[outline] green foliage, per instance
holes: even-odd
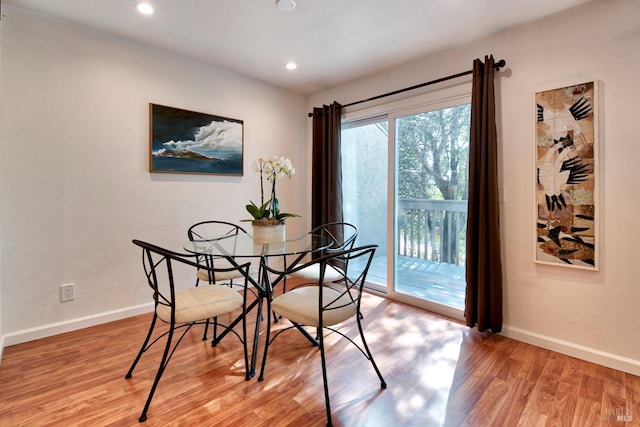
[[[470,118],[470,104],[463,105],[406,116],[397,120],[396,127],[399,171],[398,176],[398,194],[400,198],[415,199],[448,199],[463,200],[467,198],[468,153]]]
[[[281,212],[278,207],[278,199],[271,199],[258,207],[254,202],[250,201],[250,204],[246,205],[246,209],[252,217],[251,219],[240,220],[247,222],[256,220],[273,218],[283,223],[286,218],[299,217],[299,215],[291,213]],[[271,209],[269,209],[269,205],[273,205]]]
[[[278,207],[279,205],[278,200],[279,199],[275,198],[271,200],[272,213],[272,217],[276,219],[281,222],[284,222],[285,218],[296,217],[300,217],[297,214],[281,212]]]
[[[246,205],[246,209],[253,218],[253,219],[242,220],[243,221],[251,221],[254,219],[259,219],[269,218],[270,214],[270,210],[268,209],[269,203],[270,205],[271,199],[259,207],[252,201],[250,201],[250,204]]]

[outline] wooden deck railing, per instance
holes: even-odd
[[[465,262],[465,246],[467,211],[467,201],[449,200],[403,199],[398,202],[398,246],[399,254],[428,260],[448,263],[463,266]]]

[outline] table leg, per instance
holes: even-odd
[[[315,338],[306,330],[300,325],[292,322],[294,326],[298,329],[301,334],[311,342],[311,344],[315,346],[319,346],[319,343],[316,338]]]
[[[252,351],[250,367],[249,376],[247,380],[255,376],[256,371],[257,357],[259,342],[261,326],[263,307],[264,297],[263,295],[259,295],[257,300],[253,303],[258,303],[258,307],[256,319],[256,325],[254,335]]]

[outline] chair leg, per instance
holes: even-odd
[[[153,384],[151,388],[146,402],[142,412],[139,418],[139,422],[144,422],[147,418],[146,414],[151,402],[157,387],[160,380],[168,363],[170,356],[170,350],[172,341],[173,333],[174,326],[172,324],[168,333],[166,346]]]
[[[356,316],[359,331],[363,346],[366,352],[367,356],[378,376],[381,382],[381,388],[386,390],[387,385],[375,361],[366,341],[363,329],[361,324],[360,317]]]
[[[204,341],[208,340],[207,339],[207,332],[209,325],[209,320],[207,317],[205,324],[204,331],[202,339]]]
[[[214,347],[217,345],[217,328],[218,326],[217,317],[214,317],[213,320],[213,337],[211,342],[211,346]]]
[[[332,422],[328,384],[327,372],[325,354],[323,332],[320,327],[319,336],[319,344],[321,356],[322,373],[323,379],[324,390],[325,402],[327,421],[327,427],[331,427],[333,426]]]
[[[129,370],[125,376],[125,379],[130,379],[135,368],[142,355],[146,350],[150,339],[152,335],[157,318],[157,315],[154,313],[150,326],[148,333],[142,345]]]

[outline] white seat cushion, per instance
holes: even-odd
[[[243,274],[237,270],[233,270],[231,271],[215,272],[216,283],[221,282],[227,282],[232,279],[243,278]],[[225,258],[216,258],[214,262],[214,268],[218,269],[233,268],[232,264]],[[209,272],[206,270],[198,269],[197,274],[198,279],[207,282],[209,281]],[[256,270],[251,268],[250,269],[249,274],[256,274]]]
[[[230,271],[226,272],[215,272],[216,283],[223,282],[228,282],[229,280],[242,278],[243,276],[241,272],[235,271]],[[200,269],[197,272],[197,278],[205,282],[209,282],[209,271]]]
[[[276,298],[272,302],[272,309],[279,314],[293,322],[303,325],[316,327],[319,326],[319,315],[318,310],[319,290],[319,286],[309,286],[294,289]],[[323,291],[323,305],[331,303],[334,299],[340,298],[331,304],[332,307],[341,307],[330,310],[323,311],[323,326],[329,326],[337,324],[356,315],[356,308],[348,293],[340,297],[340,292],[324,286]]]
[[[290,276],[302,279],[306,281],[315,281],[319,280],[320,274],[320,264],[313,264],[308,266],[290,274]],[[334,282],[344,278],[344,273],[336,268],[337,267],[327,264],[324,277],[324,282]]]
[[[176,308],[175,319],[176,323],[187,323],[215,317],[222,314],[227,313],[242,307],[243,299],[240,293],[226,286],[204,285],[177,292],[175,296]],[[169,323],[171,319],[171,311],[170,307],[162,305],[158,305],[156,311],[161,320]]]

